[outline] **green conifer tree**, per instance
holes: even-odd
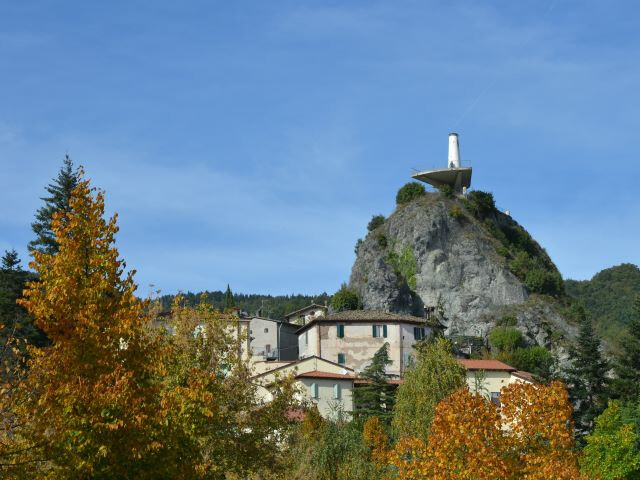
[[[592,431],[595,418],[603,412],[607,405],[608,397],[608,381],[607,374],[609,367],[600,350],[601,342],[594,332],[591,320],[587,318],[584,308],[580,308],[579,314],[580,328],[576,344],[569,349],[570,366],[566,369],[566,377],[570,392],[571,399],[575,406],[574,415],[576,426],[576,433],[583,435]]]
[[[232,310],[235,306],[235,304],[232,291],[231,290],[229,285],[228,283],[227,288],[225,293],[224,310],[227,311]]]
[[[2,270],[20,271],[21,269],[20,264],[20,260],[18,254],[18,252],[14,249],[10,250],[6,250],[2,258]]]
[[[389,384],[386,372],[386,367],[392,363],[389,357],[389,344],[385,343],[374,355],[372,361],[359,376],[360,380],[364,380],[364,384],[355,388],[353,392],[354,410],[354,418],[359,419],[365,419],[371,416],[376,416],[386,422],[390,421],[394,403],[395,403],[395,387]]]
[[[627,328],[627,335],[622,336],[621,341],[621,351],[615,361],[614,368],[616,376],[614,382],[615,395],[625,402],[640,400],[640,296],[637,296],[634,305],[633,313]]]
[[[32,225],[32,230],[36,234],[36,238],[27,245],[31,251],[36,250],[50,254],[57,254],[58,246],[51,228],[51,223],[54,212],[62,211],[69,211],[69,203],[72,192],[78,183],[78,172],[73,167],[73,162],[69,156],[65,155],[64,163],[57,176],[46,188],[49,195],[41,198],[45,204],[36,213],[36,220]]]

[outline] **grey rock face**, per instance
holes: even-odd
[[[447,326],[447,334],[485,336],[498,319],[502,317],[510,306],[522,306],[516,315],[518,325],[531,343],[550,346],[552,330],[566,331],[566,321],[550,306],[533,308],[528,301],[529,295],[525,286],[509,269],[505,259],[496,252],[496,242],[479,221],[464,212],[456,218],[449,212],[458,203],[434,192],[397,209],[384,224],[368,234],[359,248],[357,257],[352,269],[349,286],[360,295],[364,308],[421,315],[425,306],[439,307],[444,313],[443,323]],[[399,255],[410,251],[415,259],[414,279],[406,278],[390,259],[390,251]],[[545,330],[540,326],[550,321],[554,329]]]

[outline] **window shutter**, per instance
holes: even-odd
[[[376,325],[372,325],[372,333],[374,338],[376,338],[378,336],[377,333],[377,327]]]
[[[414,339],[418,340],[419,339],[418,336],[418,327],[415,327],[413,328],[414,332]]]
[[[385,325],[387,324],[383,325],[383,337],[386,338],[387,338],[387,325]]]
[[[318,386],[315,382],[311,384],[311,392],[312,398],[317,399],[318,397]]]
[[[338,353],[338,363],[342,365],[344,365],[346,363],[345,354],[343,353]]]
[[[344,336],[344,325],[337,325],[337,337],[339,338],[343,338]]]
[[[341,399],[341,388],[340,384],[336,383],[335,385],[334,383],[334,399]]]

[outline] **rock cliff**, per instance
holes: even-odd
[[[371,231],[357,247],[357,257],[352,269],[349,287],[359,295],[365,309],[378,309],[401,313],[423,314],[425,306],[437,308],[448,335],[486,336],[495,323],[508,316],[523,333],[528,342],[556,350],[565,338],[574,336],[576,330],[563,316],[564,305],[560,275],[546,253],[516,221],[495,209],[492,196],[480,193],[486,197],[457,198],[438,193],[427,193],[405,205],[398,206],[388,219]]]

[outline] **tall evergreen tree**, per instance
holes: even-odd
[[[21,269],[20,264],[20,260],[18,254],[18,252],[14,249],[10,250],[6,250],[2,258],[2,270],[20,271]]]
[[[580,329],[576,344],[569,349],[570,366],[566,371],[567,382],[570,389],[570,397],[575,406],[574,415],[576,426],[576,432],[581,435],[592,431],[595,418],[603,412],[607,405],[608,395],[608,381],[607,374],[609,367],[608,363],[602,356],[600,348],[601,344],[593,329],[592,322],[587,317],[584,309],[580,308],[579,313]]]
[[[224,311],[228,311],[234,308],[235,304],[232,291],[231,290],[229,285],[228,283],[227,288],[225,294],[224,307]]]
[[[360,380],[364,380],[364,384],[355,388],[353,392],[354,410],[353,414],[356,419],[363,419],[372,416],[376,416],[386,422],[390,421],[395,400],[395,387],[389,384],[386,374],[386,367],[392,363],[389,357],[389,344],[385,343],[374,355],[371,364],[368,365],[359,376]]]
[[[640,294],[635,300],[633,313],[627,328],[628,334],[623,336],[620,341],[621,347],[621,352],[617,357],[614,366],[616,376],[614,382],[615,395],[625,402],[634,401],[640,401]]]
[[[71,193],[78,184],[78,172],[73,167],[73,162],[69,156],[65,155],[64,163],[57,176],[46,188],[49,196],[40,198],[46,203],[36,212],[36,220],[32,225],[32,230],[36,234],[36,238],[27,245],[31,251],[36,250],[44,253],[55,254],[58,250],[58,246],[51,228],[51,223],[53,214],[59,211],[69,212],[69,202],[71,197]]]

